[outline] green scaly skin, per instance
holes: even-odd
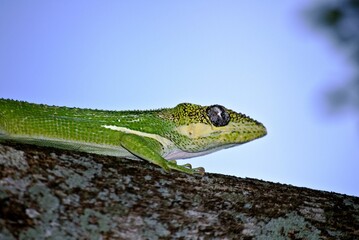
[[[110,111],[74,108],[50,106],[0,98],[0,140],[11,140],[20,142],[99,154],[117,156],[135,159],[144,159],[160,166],[167,171],[173,169],[191,174],[195,173],[204,174],[204,168],[193,168],[188,164],[182,166],[173,161],[166,161],[182,158],[188,158],[202,155],[248,142],[266,135],[266,128],[260,123],[240,113],[235,112],[218,105],[204,106],[187,103],[180,104],[173,108],[167,108],[155,110],[137,111]]]

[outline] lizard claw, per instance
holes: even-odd
[[[194,172],[194,174],[199,174],[203,176],[205,173],[205,169],[202,167],[198,167],[191,170],[195,171]]]
[[[189,169],[192,169],[192,165],[188,163],[185,164],[181,166],[185,167]]]

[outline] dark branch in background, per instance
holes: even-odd
[[[323,30],[325,30],[349,57],[352,61],[356,72],[352,79],[344,82],[341,85],[329,90],[327,94],[327,98],[331,109],[337,112],[347,109],[356,113],[359,114],[359,39],[359,0],[344,0],[336,1],[324,1],[312,8],[309,12],[309,18],[311,23]]]

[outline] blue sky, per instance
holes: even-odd
[[[357,123],[348,115],[341,117],[328,117],[323,109],[322,95],[325,88],[349,79],[354,72],[350,63],[326,36],[312,28],[304,17],[303,11],[316,2],[307,0],[263,2],[258,1],[147,1],[0,1],[0,97],[58,105],[118,110],[172,107],[181,102],[190,102],[203,105],[220,104],[237,111],[242,112],[264,123],[268,130],[268,136],[244,145],[205,156],[184,161],[196,166],[203,166],[210,172],[246,177],[359,196],[358,182],[359,156]]]

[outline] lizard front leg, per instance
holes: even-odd
[[[204,168],[191,168],[190,165],[186,165],[182,166],[177,164],[176,161],[168,161],[161,156],[162,147],[160,143],[153,139],[133,134],[126,133],[121,136],[120,141],[121,146],[134,155],[142,159],[146,160],[163,168],[167,173],[171,169],[183,172],[190,174],[199,174],[204,175]]]

